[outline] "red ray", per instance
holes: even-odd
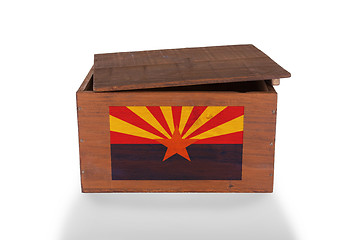
[[[109,109],[109,114],[120,119],[138,127],[143,129],[160,137],[165,138],[166,138],[163,134],[156,129],[144,120],[134,113],[129,109],[127,107],[121,106],[110,106]]]
[[[182,137],[184,135],[193,124],[205,110],[208,107],[206,106],[195,106],[192,111],[186,124],[182,133]]]
[[[224,135],[208,138],[196,141],[192,144],[243,144],[243,132],[238,132],[234,133]]]
[[[207,122],[202,126],[189,135],[187,138],[188,139],[198,135],[213,128],[229,121],[243,115],[244,113],[244,107],[242,106],[229,106],[222,111]]]
[[[182,107],[180,106],[173,106],[172,109],[174,123],[176,130],[179,126],[180,120]]]
[[[148,139],[131,135],[115,132],[110,131],[110,143],[113,144],[159,144],[159,142],[155,140],[151,139]]]
[[[157,120],[169,134],[171,136],[172,134],[167,123],[163,114],[159,106],[147,106],[147,108]]]

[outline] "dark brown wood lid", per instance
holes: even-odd
[[[114,91],[182,86],[217,83],[236,82],[262,80],[285,78],[290,77],[290,73],[285,70],[253,45],[230,45],[225,46],[193,48],[173,49],[132,52],[126,52],[103,54],[96,54],[94,57],[94,91]]]

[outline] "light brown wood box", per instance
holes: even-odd
[[[235,45],[228,46],[176,49],[119,53],[103,54],[95,55],[94,64],[76,94],[78,119],[81,184],[83,192],[273,192],[275,139],[277,104],[277,94],[273,86],[279,84],[279,79],[290,77],[290,74],[253,45]],[[241,180],[112,180],[112,173],[109,116],[109,106],[244,106],[242,166]]]

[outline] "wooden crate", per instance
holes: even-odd
[[[95,55],[94,65],[77,92],[77,100],[79,135],[82,192],[273,192],[273,184],[277,94],[273,87],[280,78],[290,77],[289,73],[252,45],[229,46],[210,47],[104,54]]]

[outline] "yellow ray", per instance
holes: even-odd
[[[183,138],[185,138],[187,137],[196,130],[211,119],[227,107],[225,106],[210,106],[205,109],[205,110],[194,123],[184,135]]]
[[[146,107],[138,106],[132,106],[134,107],[128,106],[130,107],[126,107],[129,109],[152,126],[167,137],[168,138],[170,139],[171,137],[170,136],[161,125],[148,109]]]
[[[179,131],[181,135],[182,133],[184,128],[193,109],[193,107],[191,106],[183,106],[182,108],[180,121],[179,126]]]
[[[172,108],[170,107],[165,107],[161,106],[160,109],[161,107],[162,112],[167,123],[172,134],[174,133],[174,123],[173,119]]]
[[[219,136],[232,133],[243,131],[243,117],[245,116],[241,116],[239,117],[234,119],[223,124],[213,128],[209,130],[191,138],[192,139],[205,139],[207,138]]]
[[[122,133],[131,135],[145,138],[150,139],[162,139],[162,138],[151,133],[145,130],[135,126],[122,120],[110,115],[110,131]]]

